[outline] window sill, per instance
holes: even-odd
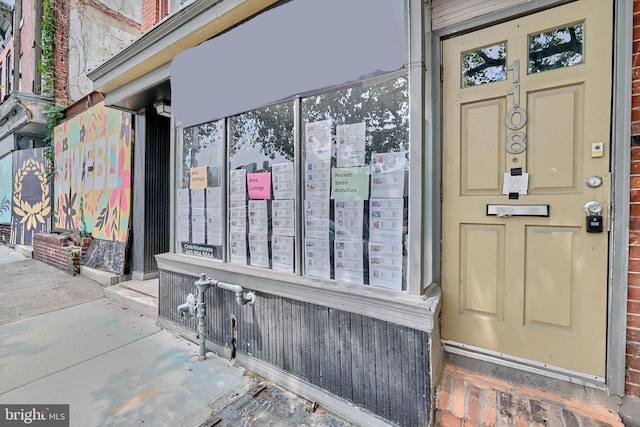
[[[428,288],[429,295],[419,296],[380,288],[336,282],[285,274],[269,270],[248,266],[242,266],[173,253],[155,255],[159,270],[198,276],[202,273],[213,279],[236,284],[248,289],[311,303],[370,317],[430,333],[434,327],[434,318],[439,311],[440,291],[438,285],[433,285]]]

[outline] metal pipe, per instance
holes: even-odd
[[[244,295],[244,289],[239,285],[229,283],[220,281],[214,281],[214,286],[219,287],[219,288],[232,291],[236,293],[236,300],[239,305],[253,304],[255,301],[255,294],[252,292],[248,292]]]
[[[204,299],[204,290],[200,289],[198,293],[198,301],[196,310],[198,319],[198,332],[200,340],[200,351],[199,355],[201,361],[206,359],[205,327],[206,305]]]

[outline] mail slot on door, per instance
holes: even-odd
[[[524,216],[547,217],[549,216],[549,205],[515,205],[493,204],[486,204],[486,215],[489,216],[508,217],[513,216]]]

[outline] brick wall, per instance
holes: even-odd
[[[69,105],[71,100],[67,86],[68,78],[68,66],[67,61],[69,57],[69,0],[51,0],[51,4],[54,12],[56,29],[55,40],[55,63],[53,76],[54,84],[54,94],[55,104],[60,105]]]
[[[626,383],[625,394],[635,397],[640,399],[640,0],[634,0],[634,14],[632,78],[631,156],[630,199],[631,203],[629,223],[630,233],[627,326]]]
[[[81,259],[86,253],[89,247],[90,239],[86,240],[82,247],[72,245],[67,236],[53,233],[40,233],[34,235],[32,244],[34,258],[74,275],[78,273]]]
[[[146,31],[166,16],[168,11],[168,4],[169,0],[143,0],[142,13],[142,31]]]

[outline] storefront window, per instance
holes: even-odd
[[[286,102],[234,116],[229,119],[229,216],[229,259],[231,263],[249,265],[294,273],[295,205],[294,134],[294,111],[293,102]]]
[[[304,97],[298,102],[291,100],[226,118],[227,131],[222,120],[184,129],[181,133],[179,186],[176,198],[176,232],[178,251],[184,254],[212,258],[238,265],[245,265],[328,280],[400,290],[407,290],[407,268],[409,137],[409,92],[407,75],[398,73],[382,78],[378,78]],[[302,271],[296,271],[296,256],[301,256]],[[300,130],[296,133],[296,116],[300,118]],[[297,133],[301,142],[296,148]]]
[[[176,202],[176,236],[178,252],[190,255],[221,260],[223,256],[224,210],[224,182],[222,176],[224,137],[224,121],[220,120],[187,128],[177,134],[181,139],[178,168]]]
[[[302,102],[304,169],[304,222],[304,275],[400,290],[406,289],[406,275],[407,253],[406,247],[408,198],[407,194],[409,127],[408,79],[405,75],[371,83],[363,83],[305,98]]]

